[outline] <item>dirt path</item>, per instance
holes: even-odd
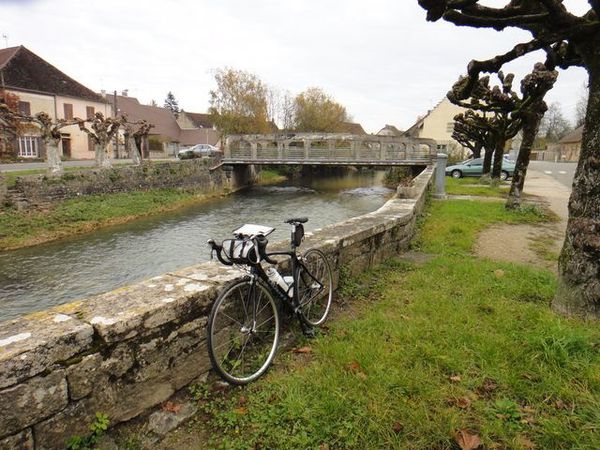
[[[520,225],[499,225],[487,229],[479,235],[474,252],[479,256],[502,261],[522,263],[548,268],[557,271],[557,258],[563,243],[568,214],[567,205],[571,190],[542,172],[529,170],[525,186],[525,193],[537,197],[545,204],[560,218],[559,222],[542,226]]]

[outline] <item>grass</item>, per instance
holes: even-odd
[[[272,184],[282,182],[286,180],[287,178],[285,175],[274,169],[262,169],[260,172],[260,184]]]
[[[449,195],[464,195],[477,196],[498,197],[505,198],[509,191],[509,185],[503,183],[498,186],[494,186],[479,184],[478,178],[472,178],[474,177],[467,178],[455,179],[450,177],[446,177],[446,193]]]
[[[47,211],[21,212],[14,210],[6,210],[0,213],[0,250],[9,249],[38,244],[70,235],[88,232],[102,226],[125,222],[137,217],[147,216],[176,209],[207,198],[206,196],[169,189],[163,190],[141,191],[136,192],[104,195],[97,195],[67,200],[56,205],[54,209]]]
[[[41,169],[27,169],[15,171],[6,171],[2,173],[6,181],[6,183],[9,188],[14,186],[18,177],[30,175],[38,175],[47,173],[47,168]],[[63,170],[66,172],[81,171],[98,169],[97,167],[91,166],[79,166],[77,167],[63,167]]]
[[[310,354],[279,354],[276,366],[265,378],[245,389],[234,388],[229,395],[208,389],[196,394],[212,432],[211,448],[368,449],[458,449],[458,435],[479,437],[486,448],[533,449],[587,449],[600,448],[600,329],[582,321],[564,319],[552,313],[548,306],[556,287],[553,273],[526,266],[479,259],[470,253],[477,232],[493,223],[537,223],[548,220],[542,211],[533,208],[517,213],[505,211],[502,204],[459,201],[432,203],[422,224],[418,249],[434,255],[430,261],[418,266],[394,259],[363,276],[345,281],[344,295],[352,307],[338,320],[331,322],[324,335],[310,342]]]

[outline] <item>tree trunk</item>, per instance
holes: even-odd
[[[53,176],[57,176],[62,175],[64,171],[60,153],[59,149],[60,139],[55,139],[51,138],[46,140],[45,139],[46,153],[47,153],[46,157],[48,168],[48,173]]]
[[[94,146],[95,152],[95,159],[96,167],[103,168],[111,168],[112,165],[109,152],[110,148],[110,141],[108,142],[95,142]]]
[[[139,166],[141,163],[141,159],[140,152],[133,137],[132,137],[127,140],[129,147],[130,151],[130,155],[134,166]]]
[[[502,163],[504,154],[504,150],[506,142],[505,138],[499,138],[496,144],[494,151],[493,167],[491,175],[492,179],[500,179],[501,172],[502,168]]]
[[[481,153],[483,146],[482,144],[478,143],[474,145],[476,146],[472,149],[472,156],[475,160],[475,158],[479,158],[481,157]]]
[[[596,55],[596,66],[588,65],[588,71],[590,75],[590,88],[580,156],[574,179],[569,205],[569,217],[564,245],[559,260],[559,276],[557,292],[552,306],[555,311],[565,314],[600,319],[600,55]]]
[[[484,156],[482,172],[482,176],[484,176],[488,175],[491,171],[491,167],[492,157],[494,150],[494,148],[490,146],[491,147],[485,147],[484,152]]]
[[[528,114],[523,120],[522,139],[515,167],[510,190],[505,207],[508,209],[518,209],[521,205],[521,196],[523,189],[528,167],[530,160],[530,155],[543,115],[536,111]]]

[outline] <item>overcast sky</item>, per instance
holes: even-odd
[[[227,66],[252,72],[270,85],[296,94],[311,86],[319,86],[345,106],[350,114],[369,132],[376,132],[387,123],[405,129],[442,99],[471,59],[486,59],[509,50],[514,44],[528,39],[528,34],[519,30],[494,31],[459,28],[443,22],[429,23],[416,0],[253,0],[146,0],[142,1],[108,0],[90,2],[73,0],[0,0],[0,35],[7,35],[8,46],[23,45],[81,83],[96,91],[129,89],[129,94],[148,104],[154,98],[161,106],[168,91],[172,91],[184,110],[204,113],[208,107],[208,91],[214,87],[214,69]],[[548,96],[549,102],[559,102],[570,120],[587,76],[581,68],[561,72],[557,84]],[[520,77],[530,70],[536,60],[544,60],[539,54],[510,65],[509,69]],[[589,8],[586,0],[565,0],[572,11],[580,15]],[[484,4],[501,4],[506,2],[490,0]]]

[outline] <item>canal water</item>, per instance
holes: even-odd
[[[269,237],[272,242],[289,239],[289,226],[282,223],[285,218],[296,216],[306,216],[310,219],[304,228],[309,231],[375,210],[385,203],[393,191],[382,186],[383,172],[361,172],[341,177],[331,177],[310,181],[305,180],[292,184],[262,187],[258,186],[211,202],[198,205],[176,212],[102,229],[93,233],[30,248],[0,253],[0,321],[74,300],[109,291],[124,285],[208,260],[209,252],[205,242],[210,238],[221,240],[230,237],[230,232],[243,223],[257,223],[276,227],[276,231]]]

